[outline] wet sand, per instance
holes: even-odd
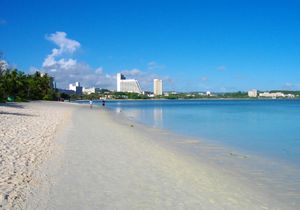
[[[271,195],[252,187],[251,183],[244,182],[239,178],[240,174],[231,174],[204,159],[194,158],[167,144],[162,143],[171,138],[175,137],[167,133],[130,123],[124,119],[120,120],[110,112],[101,108],[91,109],[87,106],[82,105],[77,107],[72,117],[71,121],[63,132],[59,134],[58,143],[62,149],[45,167],[44,171],[47,175],[47,180],[27,203],[27,209],[253,209],[294,209],[293,205],[282,203]],[[176,142],[190,143],[188,139],[177,137]],[[212,151],[217,147],[205,148]]]

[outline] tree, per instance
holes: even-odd
[[[57,98],[55,92],[52,88],[52,78],[46,74],[42,75],[40,72],[36,72],[32,75],[26,75],[22,72],[15,69],[7,69],[1,74],[0,79],[0,101],[5,101],[9,97],[16,101],[37,100],[53,100]]]
[[[1,77],[1,78],[2,98],[5,99],[8,97],[12,97],[14,99],[22,100],[22,98],[26,98],[26,94],[27,80],[26,75],[22,72],[21,72],[16,69],[10,70],[9,69],[5,71],[5,72]]]
[[[29,75],[28,78],[28,98],[34,100],[43,100],[41,99],[48,100],[54,100],[55,98],[55,93],[52,89],[51,86],[52,78],[45,74],[42,75],[41,73],[37,71],[33,75]]]

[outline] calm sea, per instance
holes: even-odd
[[[233,148],[258,154],[265,156],[276,157],[290,162],[299,165],[300,161],[300,100],[148,100],[146,101],[108,101],[105,105],[118,113],[121,111],[129,118],[136,121],[150,126],[169,130],[179,134],[186,135],[215,143],[219,143]]]

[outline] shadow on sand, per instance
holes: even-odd
[[[24,105],[17,103],[13,103],[15,102],[9,103],[10,102],[6,103],[0,103],[0,108],[3,107],[10,107],[20,109],[24,109]],[[0,115],[4,114],[7,115],[23,116],[27,116],[31,117],[38,116],[36,115],[21,113],[12,112],[0,111]]]
[[[4,107],[2,106],[7,107],[20,108],[24,108],[24,105],[12,102],[13,103],[7,102],[9,103],[0,103],[0,107]]]
[[[20,113],[6,112],[0,111],[0,115],[4,114],[7,115],[23,116],[27,116],[34,117],[38,115],[26,114]]]

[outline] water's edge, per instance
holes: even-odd
[[[279,201],[283,203],[289,202],[293,205],[300,205],[300,199],[298,195],[300,194],[300,170],[292,165],[281,160],[268,158],[233,148],[217,143],[213,143],[200,138],[195,138],[188,136],[175,133],[172,131],[159,128],[155,128],[145,124],[138,122],[131,118],[128,118],[123,112],[117,113],[113,109],[105,107],[105,109],[110,115],[115,122],[127,126],[133,126],[146,135],[153,136],[152,141],[156,144],[161,145],[181,154],[184,154],[190,161],[194,161],[199,163],[203,163],[217,169],[221,173],[227,176],[231,176],[237,181],[257,190],[257,191],[265,193],[266,196],[274,197]],[[102,107],[98,107],[97,108],[102,109]]]

